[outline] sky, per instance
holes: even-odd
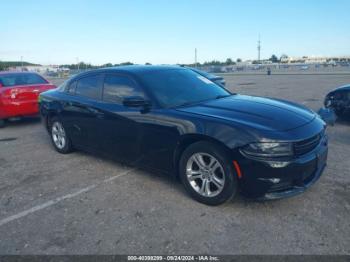
[[[261,39],[261,58],[268,58],[273,54],[277,55],[286,54],[290,56],[350,56],[350,0],[344,0],[135,0],[44,0],[11,1],[1,0],[0,31],[0,61],[19,61],[22,55],[24,61],[43,64],[70,64],[79,61],[95,64],[130,62],[142,64],[147,62],[156,64],[194,63],[194,49],[197,48],[198,62],[217,60],[223,61],[228,58],[237,59],[257,59],[257,43],[259,35]]]

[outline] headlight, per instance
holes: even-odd
[[[258,157],[281,157],[292,156],[293,154],[293,150],[292,143],[267,142],[268,143],[252,143],[246,146],[241,150],[246,154]]]

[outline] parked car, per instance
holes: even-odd
[[[306,190],[319,179],[326,165],[327,153],[327,136],[325,132],[325,123],[312,111],[303,106],[287,101],[233,94],[189,69],[179,67],[157,66],[128,66],[95,70],[80,74],[72,78],[57,89],[42,93],[39,97],[41,114],[55,149],[64,154],[76,149],[100,152],[137,165],[166,172],[180,179],[185,188],[194,199],[209,205],[218,205],[235,196],[238,191],[249,197],[264,199],[275,199],[296,195]]]
[[[350,115],[350,85],[344,85],[332,91],[326,95],[324,102],[325,107],[328,108],[333,109],[337,116],[341,117],[346,115]]]
[[[3,127],[6,119],[10,118],[19,117],[38,114],[38,96],[41,92],[46,91],[50,89],[56,88],[56,86],[50,83],[45,79],[41,76],[35,73],[27,72],[0,72],[0,127]]]
[[[219,85],[223,87],[225,87],[226,83],[225,79],[223,77],[219,76],[200,70],[196,68],[186,67],[189,69],[203,76]]]

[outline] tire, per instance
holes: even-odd
[[[0,128],[6,127],[5,126],[5,120],[1,119],[0,120]]]
[[[197,142],[189,146],[182,154],[179,165],[179,175],[182,183],[187,192],[197,201],[211,206],[219,205],[235,197],[238,187],[237,176],[230,159],[224,149],[214,143],[203,141],[201,142]],[[218,161],[216,163],[211,161]],[[210,169],[210,162],[212,167]]]
[[[61,121],[56,117],[55,117],[51,119],[50,120],[50,136],[52,143],[54,147],[59,153],[66,154],[72,152],[73,150],[72,144],[64,127]]]

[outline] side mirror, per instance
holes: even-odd
[[[125,97],[123,101],[123,105],[129,107],[143,107],[150,106],[150,105],[149,101],[146,101],[143,97],[139,96],[132,96],[128,97]]]

